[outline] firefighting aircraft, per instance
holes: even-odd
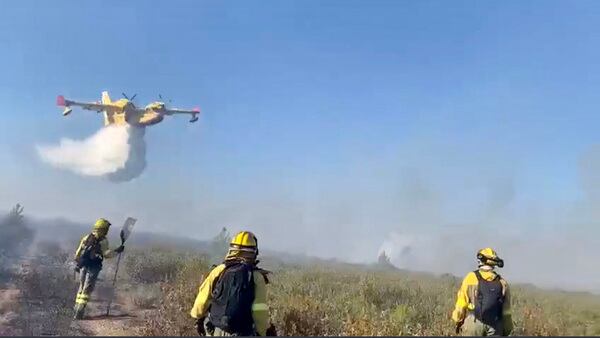
[[[137,126],[144,127],[156,124],[162,121],[165,115],[169,116],[177,114],[190,114],[192,123],[198,121],[199,108],[194,108],[193,110],[167,109],[165,103],[158,101],[150,103],[143,108],[137,108],[132,101],[137,94],[130,98],[123,93],[124,98],[112,102],[107,91],[103,91],[101,102],[79,102],[65,99],[63,95],[57,96],[57,106],[64,107],[63,116],[69,115],[72,111],[72,107],[80,107],[83,109],[104,113],[104,126],[129,124]],[[162,101],[162,96],[158,96]]]

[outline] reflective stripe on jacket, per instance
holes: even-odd
[[[255,296],[252,307],[252,315],[256,331],[261,336],[266,336],[266,332],[269,325],[269,308],[267,302],[267,291],[265,278],[260,272],[256,271],[253,274],[255,289]],[[191,317],[196,319],[203,318],[207,316],[212,296],[212,291],[216,281],[225,269],[225,264],[220,264],[209,273],[201,284],[196,298],[193,307],[190,312]]]

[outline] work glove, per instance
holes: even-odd
[[[114,250],[116,253],[120,253],[124,251],[124,246],[122,245],[118,247]]]
[[[204,326],[204,318],[200,318],[196,320],[195,327],[197,332],[199,336],[206,336],[206,332]]]
[[[277,332],[276,328],[272,323],[266,331],[266,336],[277,336]]]

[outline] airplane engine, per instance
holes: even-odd
[[[136,124],[138,124],[142,126],[148,126],[153,125],[159,123],[164,119],[163,115],[153,111],[148,111],[148,110],[140,116]]]

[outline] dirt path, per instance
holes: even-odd
[[[143,310],[135,307],[126,295],[119,291],[112,304],[109,316],[106,315],[106,311],[110,290],[103,290],[103,288],[99,288],[96,293],[97,299],[89,302],[84,320],[73,321],[72,328],[83,335],[92,336],[113,336],[136,335],[139,328],[145,325],[144,317],[147,312],[152,310]]]

